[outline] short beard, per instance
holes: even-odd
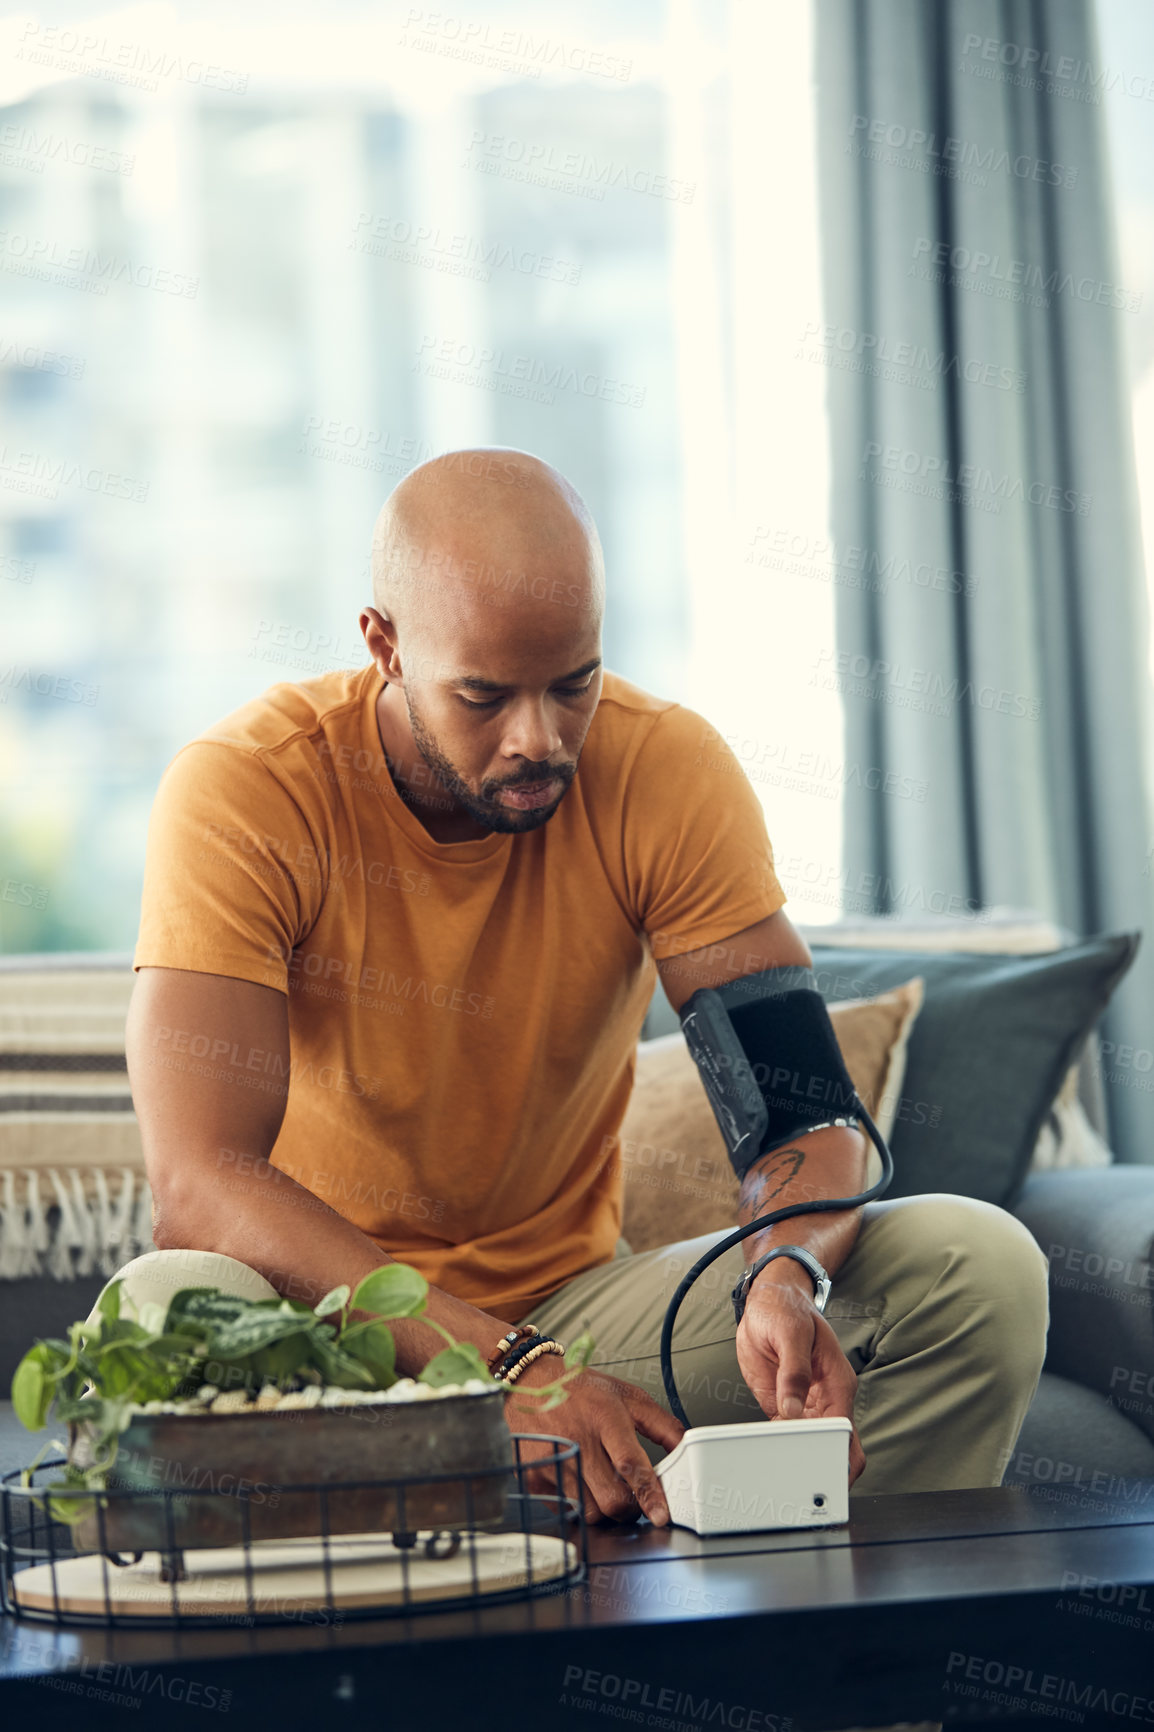
[[[411,732],[418,752],[445,789],[474,820],[495,832],[516,834],[532,830],[544,824],[556,809],[576,771],[576,764],[563,766],[550,772],[550,778],[563,782],[561,793],[544,808],[516,811],[500,806],[494,796],[504,788],[527,784],[540,777],[524,776],[513,782],[491,782],[483,785],[481,794],[474,793],[438,746],[416,711],[408,687],[402,686]],[[491,789],[493,797],[487,797],[485,789]]]

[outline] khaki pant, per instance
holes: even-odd
[[[937,1193],[865,1204],[855,1246],[833,1280],[826,1314],[858,1379],[853,1417],[868,1461],[850,1496],[998,1485],[1041,1375],[1048,1319],[1048,1264],[1026,1227],[1004,1210],[982,1201]],[[574,1279],[525,1318],[566,1343],[588,1327],[596,1342],[593,1364],[644,1389],[665,1406],[658,1351],[664,1309],[684,1273],[722,1233],[635,1255],[625,1254]],[[718,1424],[764,1417],[738,1371],[730,1294],[744,1264],[740,1245],[709,1267],[681,1305],[672,1361],[682,1402],[693,1424]],[[207,1284],[265,1299],[275,1291],[254,1269],[214,1252],[150,1252],[120,1270],[130,1299],[167,1301],[178,1287]],[[663,1452],[641,1440],[654,1459]]]

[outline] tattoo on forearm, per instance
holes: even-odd
[[[779,1194],[796,1178],[805,1162],[805,1153],[797,1147],[788,1147],[777,1151],[769,1158],[764,1169],[750,1172],[747,1176],[743,1190],[742,1202],[750,1211],[750,1219],[761,1213],[763,1204]]]

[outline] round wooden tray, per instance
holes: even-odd
[[[402,1553],[381,1533],[348,1535],[328,1540],[329,1569],[327,1582],[321,1538],[254,1541],[247,1549],[252,1571],[246,1572],[244,1547],[194,1550],[186,1553],[186,1578],[172,1583],[161,1579],[161,1553],[147,1551],[137,1563],[118,1567],[96,1553],[18,1570],[11,1580],[17,1610],[123,1618],[140,1617],[221,1618],[249,1614],[323,1622],[333,1610],[379,1605],[384,1607],[512,1591],[563,1577],[576,1567],[576,1546],[552,1535],[536,1533],[463,1534],[459,1550],[449,1556],[428,1556],[423,1542],[433,1536],[422,1531],[416,1547]]]

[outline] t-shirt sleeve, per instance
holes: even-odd
[[[304,813],[272,769],[252,751],[222,742],[196,741],[182,749],[164,772],[150,813],[140,923],[132,967],[156,966],[219,974],[288,991],[288,961],[294,948],[314,925],[320,902],[321,858]]]
[[[721,735],[697,713],[679,704],[658,714],[634,761],[626,784],[624,819],[626,867],[638,925],[647,935],[657,961],[725,939],[778,911],[787,899],[775,872],[772,849],[760,801],[741,764]]]

